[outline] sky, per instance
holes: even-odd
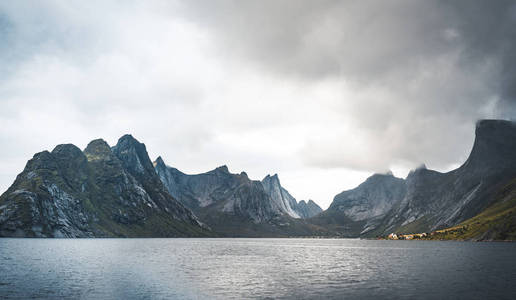
[[[92,139],[103,138],[112,146],[122,134],[130,133],[146,145],[152,160],[161,155],[167,164],[188,173],[202,173],[226,164],[233,173],[244,171],[253,179],[260,180],[268,174],[278,174],[282,184],[297,200],[312,199],[325,209],[337,193],[356,186],[373,173],[391,170],[397,177],[405,177],[410,170],[424,163],[429,168],[444,172],[457,167],[466,160],[474,140],[475,121],[484,118],[516,119],[516,1],[368,1],[194,1],[1,1],[0,9],[0,191],[6,190],[34,153],[53,149],[57,144],[72,143],[83,149]]]

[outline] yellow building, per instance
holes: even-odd
[[[392,233],[388,235],[388,239],[390,239],[397,240],[398,238],[398,236],[394,233]]]

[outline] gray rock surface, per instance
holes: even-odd
[[[128,135],[121,138],[112,151],[108,144],[102,140],[93,140],[84,151],[71,144],[59,145],[51,152],[45,151],[36,154],[27,164],[22,173],[18,175],[14,183],[0,198],[0,236],[47,237],[93,237],[126,236],[138,237],[171,236],[201,236],[209,234],[207,230],[190,211],[168,193],[155,172],[148,156],[144,145]]]
[[[452,226],[474,216],[490,205],[496,192],[516,176],[516,126],[514,122],[499,120],[482,120],[477,123],[475,141],[469,157],[463,165],[456,169],[447,173],[436,172],[422,167],[410,172],[407,178],[407,192],[404,198],[383,221],[385,228],[383,232],[392,231],[407,226],[406,231],[429,231]]]
[[[306,200],[302,200],[298,202],[296,207],[295,210],[300,217],[306,219],[313,217],[317,215],[323,211],[320,206],[315,203],[314,201],[310,200],[307,202],[304,201]]]
[[[304,202],[301,206],[302,212],[298,211],[299,207],[295,198],[285,189],[281,185],[277,175],[267,175],[261,182],[249,179],[246,173],[234,174],[230,173],[226,165],[205,173],[190,175],[184,173],[175,168],[166,165],[162,158],[158,157],[154,163],[156,172],[170,194],[201,216],[206,215],[208,211],[235,215],[251,219],[254,223],[266,222],[278,216],[288,216],[294,218],[310,216],[322,211],[319,206],[312,201],[308,204]]]
[[[336,196],[329,209],[323,213],[319,222],[334,223],[339,217],[343,224],[338,224],[343,228],[353,228],[353,232],[347,234],[385,235],[391,232],[427,232],[455,225],[478,214],[493,202],[496,194],[505,185],[516,177],[516,126],[514,122],[499,120],[480,120],[476,126],[476,137],[470,156],[464,164],[455,170],[445,173],[429,170],[424,165],[410,172],[405,181],[388,174],[375,174],[355,189],[344,192]]]
[[[390,173],[386,174],[375,174],[370,177],[363,183],[351,190],[345,191],[335,196],[333,201],[328,210],[337,210],[351,219],[355,221],[365,220],[384,215],[391,209],[396,202],[402,200],[406,192],[405,180],[395,177]]]
[[[499,192],[516,179],[516,123],[499,120],[482,120],[477,123],[475,141],[470,156],[464,164],[455,170],[445,173],[428,170],[424,165],[410,172],[405,180],[386,174],[374,174],[356,188],[338,194],[329,208],[324,212],[312,201],[297,201],[281,184],[277,175],[267,176],[261,181],[250,180],[246,173],[231,174],[226,165],[202,174],[188,175],[166,165],[160,156],[153,164],[149,158],[145,146],[130,135],[124,135],[112,149],[104,140],[93,140],[83,152],[72,144],[57,145],[52,152],[45,151],[35,154],[7,191],[0,196],[0,236],[39,237],[97,237],[122,236],[139,237],[204,236],[212,234],[199,219],[215,226],[218,231],[230,236],[263,236],[264,232],[271,236],[314,235],[366,236],[383,235],[392,232],[426,232],[455,225],[476,215],[500,199],[506,199]]]
[[[279,211],[285,213],[294,218],[300,218],[300,216],[295,209],[297,206],[297,202],[295,198],[289,194],[289,192],[282,187],[277,174],[272,175],[274,176],[267,175],[261,182],[266,192],[270,197],[270,198]]]
[[[288,214],[287,210],[279,203],[272,200],[267,190],[265,190],[261,182],[250,180],[244,172],[240,174],[231,174],[226,166],[222,166],[205,173],[193,175],[188,175],[172,167],[166,166],[162,158],[158,157],[154,163],[155,169],[162,182],[171,194],[184,204],[196,212],[200,212],[200,215],[204,215],[208,211],[214,211],[248,218],[256,223],[265,222],[279,215]]]

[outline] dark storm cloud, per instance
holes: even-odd
[[[498,107],[498,114],[503,117],[514,119],[516,114],[516,2],[512,1],[468,1],[456,2],[450,1],[445,3],[450,6],[456,17],[456,26],[463,35],[463,41],[465,50],[463,64],[470,64],[490,58],[494,59],[499,65],[499,70],[498,77],[490,79],[494,87],[499,89],[500,96],[501,100]]]
[[[305,1],[189,1],[184,4],[186,10],[195,21],[216,32],[227,56],[238,55],[249,62],[258,64],[271,70],[310,79],[318,79],[325,76],[341,76],[364,83],[379,82],[404,84],[396,81],[408,80],[425,61],[432,61],[458,50],[460,57],[458,63],[465,72],[475,70],[476,66],[490,60],[499,64],[499,77],[491,79],[495,86],[500,79],[500,93],[512,99],[515,91],[514,77],[516,60],[516,3],[511,1]]]
[[[217,38],[221,55],[233,60],[238,59],[272,74],[288,77],[306,84],[328,80],[339,81],[363,96],[355,99],[343,99],[334,109],[342,111],[342,118],[352,124],[353,130],[323,138],[309,139],[303,153],[307,163],[327,167],[343,166],[369,170],[384,169],[397,162],[405,162],[410,166],[425,161],[438,168],[443,168],[464,159],[472,142],[473,127],[476,119],[490,117],[514,118],[516,54],[515,19],[516,3],[512,1],[209,1],[188,1],[184,7],[191,20],[214,32]],[[367,149],[371,157],[358,161],[349,149]],[[357,146],[347,146],[348,139],[354,135],[368,138]],[[386,148],[385,143],[396,143]]]

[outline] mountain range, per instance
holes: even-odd
[[[389,233],[407,233],[430,232],[448,228],[469,220],[498,205],[510,209],[514,206],[506,204],[514,202],[514,182],[516,178],[516,123],[502,120],[480,120],[476,125],[474,145],[469,157],[463,165],[456,169],[446,173],[442,173],[427,169],[424,165],[410,172],[406,179],[397,178],[390,174],[375,174],[356,188],[337,195],[328,210],[313,219],[314,223],[321,224],[345,236],[383,236]],[[484,226],[491,234],[479,233],[468,238],[488,239],[495,237],[502,239],[516,230],[516,224],[513,214],[501,229]]]
[[[301,219],[312,217],[323,210],[311,200],[307,203],[303,201],[299,202],[282,187],[276,174],[272,176],[268,175],[261,181],[251,180],[245,172],[238,174],[231,174],[225,165],[205,173],[193,175],[188,175],[172,167],[166,165],[160,156],[154,163],[156,172],[171,195],[183,203],[205,222],[217,232],[225,236],[268,236],[306,234],[310,234],[312,229]]]
[[[91,141],[83,151],[71,144],[58,145],[51,152],[45,151],[35,154],[8,190],[0,196],[0,236],[31,237],[202,237],[206,236],[245,237],[329,236],[352,237],[373,237],[396,233],[434,232],[436,237],[447,239],[516,239],[516,126],[514,122],[499,120],[480,120],[476,125],[474,145],[469,157],[461,167],[446,173],[429,170],[423,165],[414,170],[404,179],[395,177],[392,173],[374,174],[356,188],[339,193],[325,212],[314,201],[297,201],[281,184],[277,174],[267,176],[260,181],[250,179],[244,171],[233,175],[225,165],[202,174],[188,175],[166,164],[160,156],[152,163],[145,146],[130,135],[123,135],[113,148],[101,139]]]

